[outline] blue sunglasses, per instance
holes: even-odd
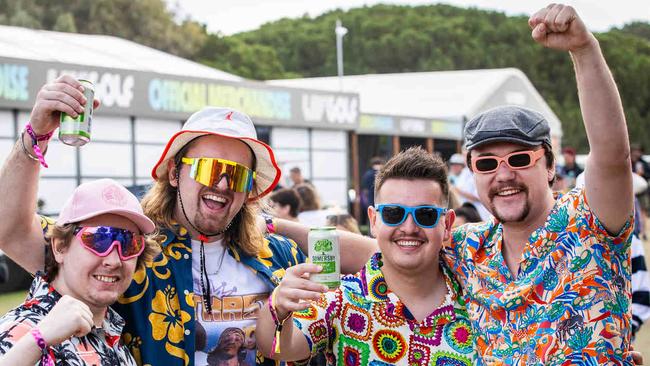
[[[383,223],[389,226],[399,226],[404,222],[409,214],[411,214],[416,224],[423,228],[432,228],[436,226],[440,217],[441,216],[446,214],[448,210],[447,208],[442,208],[431,205],[411,206],[406,206],[398,204],[381,204],[376,206],[376,209],[379,213]]]

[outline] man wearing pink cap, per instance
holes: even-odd
[[[137,198],[122,186],[110,179],[101,179],[79,186],[65,204],[56,224],[52,226],[47,238],[51,244],[46,247],[45,272],[37,272],[25,302],[5,315],[0,320],[0,363],[16,365],[74,365],[85,364],[136,365],[135,361],[127,347],[119,341],[124,323],[124,319],[109,307],[129,287],[136,267],[144,267],[144,261],[157,252],[153,241],[147,241],[143,234],[152,232],[155,228],[153,222],[144,215]]]
[[[257,139],[255,129],[249,117],[231,109],[207,107],[191,116],[180,131],[171,137],[152,172],[154,184],[141,203],[145,215],[152,219],[159,231],[156,239],[162,252],[135,273],[133,282],[114,307],[126,321],[123,339],[138,363],[154,365],[205,365],[209,354],[214,355],[220,335],[228,328],[237,327],[247,334],[254,334],[257,311],[284,274],[284,269],[304,261],[304,255],[291,240],[275,235],[264,237],[256,225],[258,214],[258,200],[272,190],[279,180],[280,172],[270,147]],[[42,246],[44,242],[42,232],[49,225],[34,214],[39,165],[30,155],[37,155],[32,143],[46,152],[48,134],[58,127],[60,111],[75,116],[86,102],[79,82],[66,75],[41,88],[31,115],[30,127],[36,138],[24,133],[5,163],[5,167],[0,175],[0,190],[8,196],[0,210],[0,215],[5,218],[0,224],[0,248],[26,269],[33,272],[43,268]],[[256,346],[238,356],[242,362],[265,364],[263,357],[256,360]]]

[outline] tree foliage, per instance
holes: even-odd
[[[91,1],[81,0],[0,0],[0,9],[4,9],[0,15],[0,23],[31,28],[90,34],[102,34],[120,37],[183,57],[192,58],[205,41],[207,34],[203,25],[189,19],[178,22],[174,19],[175,15],[162,0],[95,0]]]
[[[531,40],[526,16],[509,17],[500,12],[459,8],[448,5],[412,6],[381,5],[367,6],[346,11],[335,10],[313,18],[306,15],[295,19],[283,19],[262,25],[259,29],[230,36],[207,33],[204,25],[190,19],[177,19],[176,11],[168,9],[164,0],[58,0],[0,0],[0,23],[42,29],[118,36],[249,78],[257,80],[336,75],[335,21],[339,18],[349,31],[344,40],[345,74],[389,73],[514,67],[522,70],[530,79],[563,123],[564,143],[577,147],[583,153],[588,148],[580,113],[572,63],[567,53],[544,49]],[[650,147],[650,23],[637,21],[596,35],[618,85],[625,108],[631,139]]]
[[[532,40],[526,16],[509,17],[502,13],[471,8],[467,9],[446,5],[416,6],[377,5],[343,11],[335,10],[314,18],[284,19],[264,25],[256,30],[221,38],[223,42],[242,42],[247,45],[269,47],[274,51],[285,71],[284,77],[308,77],[336,75],[336,61],[334,29],[336,20],[340,19],[349,31],[344,40],[345,74],[385,73],[515,67],[522,70],[530,79],[563,123],[564,143],[586,152],[588,147],[580,112],[573,68],[569,55],[563,52],[545,49]],[[632,141],[640,142],[650,149],[650,50],[650,25],[646,22],[633,22],[621,28],[596,34],[620,90]],[[220,63],[231,64],[230,72],[239,73],[239,69],[226,59]],[[277,73],[261,74],[269,78],[278,78]]]

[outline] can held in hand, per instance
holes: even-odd
[[[322,271],[317,274],[311,274],[310,280],[326,285],[331,289],[340,287],[340,252],[338,236],[334,227],[321,227],[319,228],[311,228],[308,237],[308,244],[309,258],[312,263],[322,266]]]
[[[84,87],[83,94],[87,101],[84,107],[84,112],[79,114],[76,119],[63,112],[61,114],[59,132],[59,140],[68,145],[75,146],[81,146],[90,141],[93,110],[94,92],[94,87],[93,83],[87,80],[78,80]]]

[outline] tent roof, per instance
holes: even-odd
[[[240,81],[244,79],[236,75],[225,72],[185,59],[140,44],[117,37],[101,35],[91,35],[57,32],[0,25],[0,56],[39,61],[58,62],[91,66],[153,72],[165,74],[234,81]]]
[[[357,92],[360,96],[360,109],[362,113],[388,115],[408,116],[422,118],[446,118],[459,120],[468,119],[481,112],[484,104],[509,79],[516,78],[523,84],[526,91],[544,110],[539,110],[546,115],[553,130],[560,131],[560,122],[524,73],[515,68],[403,73],[356,75],[343,76],[340,81],[338,77],[324,77],[297,79],[271,80],[269,84],[296,87],[302,87],[332,91]]]

